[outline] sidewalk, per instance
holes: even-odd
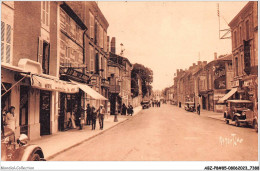
[[[83,130],[79,130],[78,128],[62,132],[58,132],[54,134],[50,135],[42,136],[40,139],[28,142],[31,144],[35,144],[39,145],[42,149],[44,154],[45,159],[48,160],[52,158],[56,155],[76,146],[90,139],[95,137],[116,126],[117,125],[126,121],[132,116],[126,116],[118,115],[118,122],[114,122],[114,117],[113,115],[109,115],[104,117],[104,129],[102,130],[99,129],[99,124],[97,120],[96,126],[96,130],[91,130],[91,126],[84,125]],[[141,106],[134,108],[134,112],[133,116],[136,115],[142,110]]]
[[[214,111],[201,110],[201,111],[200,115],[203,116],[214,119],[222,121],[225,121],[225,118],[223,117],[223,113],[213,112]]]

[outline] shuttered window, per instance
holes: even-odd
[[[1,21],[1,62],[5,63],[9,63],[10,65],[12,58],[11,60],[12,50],[12,29],[11,25],[8,24],[3,21]]]
[[[90,38],[94,38],[94,27],[95,23],[93,14],[90,12],[89,11],[90,18],[89,23],[90,21]]]
[[[94,73],[94,55],[95,57],[94,50],[94,49],[91,45],[90,48],[90,71],[93,71]]]
[[[42,27],[49,31],[50,19],[50,2],[48,1],[42,1],[41,4],[41,19]]]

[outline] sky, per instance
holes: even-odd
[[[152,85],[154,90],[160,90],[173,85],[173,79],[177,69],[185,69],[195,63],[199,60],[208,62],[214,59],[214,51],[219,55],[231,53],[231,39],[219,39],[219,22],[217,14],[217,5],[219,2],[220,16],[220,29],[228,29],[228,24],[246,4],[248,1],[218,2],[183,2],[173,1],[127,2],[99,1],[98,5],[109,23],[108,36],[112,37],[116,37],[116,53],[119,54],[121,49],[120,44],[123,43],[125,51],[124,56],[128,58],[131,63],[140,63],[152,69],[154,80]]]

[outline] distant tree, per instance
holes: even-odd
[[[138,92],[139,88],[138,83],[138,74],[141,79],[142,83],[142,94],[144,98],[147,95],[151,95],[152,91],[152,87],[151,84],[153,81],[153,71],[149,68],[144,66],[144,65],[136,63],[136,64],[133,65],[133,69],[131,73],[131,79],[132,77],[131,85],[133,96],[134,97],[138,96]]]

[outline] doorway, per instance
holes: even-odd
[[[20,129],[20,134],[24,134],[28,135],[28,108],[29,92],[28,94],[29,90],[29,87],[27,86],[22,86],[21,84],[20,89],[20,107],[19,109],[20,113],[19,117],[20,117],[19,121]]]
[[[45,91],[41,90],[40,93],[40,135],[49,135],[50,133],[50,114],[51,92],[49,91]]]

